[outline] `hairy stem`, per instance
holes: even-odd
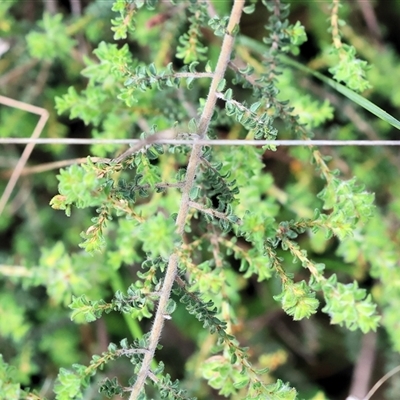
[[[220,54],[204,108],[199,121],[198,130],[198,139],[200,140],[206,137],[210,121],[213,114],[217,98],[217,88],[219,83],[224,77],[233,50],[234,38],[232,34],[234,28],[239,24],[245,0],[235,0],[232,9],[226,33],[223,40]],[[178,255],[174,253],[170,257],[166,272],[154,321],[149,340],[148,351],[145,355],[136,381],[132,389],[130,400],[136,400],[143,389],[145,381],[150,371],[150,366],[161,335],[165,317],[165,309],[170,296],[173,284],[177,274],[178,264]],[[182,192],[181,202],[176,223],[178,234],[183,236],[185,224],[189,209],[189,193],[193,185],[197,168],[200,162],[202,151],[202,145],[195,144],[190,155],[185,182]]]
[[[342,48],[342,44],[340,32],[339,27],[339,15],[338,17],[339,11],[340,1],[338,0],[333,0],[331,15],[331,20],[332,38],[334,46],[337,50],[341,50]]]

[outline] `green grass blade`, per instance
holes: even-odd
[[[287,56],[281,55],[280,58],[284,63],[304,72],[312,75],[324,82],[349,99],[360,106],[394,127],[400,130],[400,121],[370,101],[343,85],[327,77],[322,74],[307,67]],[[264,44],[244,36],[239,36],[239,43],[256,52],[262,55],[266,53],[268,49]]]

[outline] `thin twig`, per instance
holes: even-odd
[[[26,267],[22,266],[4,265],[0,265],[0,275],[10,277],[16,277],[20,278],[25,277],[32,277],[33,275],[33,270],[35,269],[27,269]]]
[[[4,74],[0,77],[0,89],[1,87],[5,88],[7,84],[8,85],[14,80],[26,74],[27,71],[33,70],[36,65],[37,64],[38,64],[40,60],[34,58],[23,64],[21,65]]]
[[[164,139],[170,139],[176,135],[175,131],[171,129],[161,131],[157,133],[153,134],[142,140],[137,141],[135,146],[133,146],[116,158],[112,159],[110,163],[116,163],[116,164],[120,163],[124,160],[148,145],[153,144]]]
[[[339,27],[339,12],[340,0],[333,0],[333,2],[331,14],[331,27],[332,39],[334,47],[338,50],[341,50],[343,46],[341,39],[341,37]]]
[[[80,0],[70,0],[71,12],[73,16],[77,17],[81,16],[82,12],[82,6],[80,2]]]
[[[40,96],[40,94],[44,92],[44,88],[47,82],[52,64],[52,62],[50,61],[43,61],[40,66],[40,70],[36,77],[34,85],[30,86],[28,93],[29,93],[29,98],[36,98]]]
[[[10,107],[12,107],[35,114],[40,116],[39,120],[30,138],[34,140],[40,136],[49,117],[49,114],[47,110],[2,96],[0,96],[0,103]],[[11,176],[7,184],[3,194],[0,200],[0,215],[1,215],[8,200],[9,199],[23,169],[36,143],[34,142],[27,144]]]
[[[26,167],[22,170],[20,176],[30,175],[38,173],[46,172],[51,170],[63,168],[72,165],[79,164],[83,164],[88,161],[88,157],[80,157],[82,158],[67,159],[53,162],[45,163],[38,165],[34,166]],[[91,162],[96,163],[110,163],[112,159],[106,158],[94,157],[90,157]],[[9,178],[14,170],[12,169],[4,171],[0,175],[0,177]]]
[[[400,372],[400,365],[394,368],[386,374],[380,379],[378,381],[372,388],[368,393],[362,400],[370,400],[371,398],[380,387],[390,378],[397,373]]]
[[[350,391],[350,399],[353,395],[354,398],[364,398],[368,392],[369,384],[372,372],[375,364],[374,362],[376,354],[376,344],[377,336],[376,332],[370,332],[363,337],[361,343],[361,347],[355,368],[354,369]]]
[[[165,276],[157,309],[149,339],[148,351],[145,355],[135,383],[130,394],[130,400],[136,400],[142,391],[147,377],[150,371],[150,366],[161,335],[166,314],[165,310],[171,293],[172,287],[177,275],[178,263],[178,255],[174,252],[170,257],[166,271]],[[211,83],[208,96],[199,122],[198,135],[200,140],[206,137],[211,118],[213,114],[217,98],[216,93],[218,84],[224,77],[229,60],[233,49],[234,39],[231,33],[235,27],[239,24],[244,4],[244,0],[235,0],[232,9],[226,33],[224,37],[214,76]],[[184,188],[182,193],[181,202],[176,223],[178,233],[182,238],[189,209],[189,193],[193,185],[197,168],[199,164],[202,151],[202,144],[194,144],[188,164]]]
[[[13,200],[9,203],[8,210],[8,215],[11,216],[17,213],[20,208],[25,204],[31,196],[32,192],[32,186],[30,181],[26,179],[22,180],[22,184],[18,185],[21,187],[19,189],[14,196]],[[27,214],[31,216],[34,220],[35,216],[31,214]]]
[[[55,15],[57,12],[57,1],[55,0],[43,0],[44,5],[46,12],[50,13],[51,15]]]
[[[214,217],[225,220],[229,221],[226,214],[218,211],[211,208],[207,208],[200,204],[192,201],[189,201],[189,206],[197,210]],[[242,223],[240,219],[237,220],[236,224],[241,225]]]
[[[367,26],[374,38],[378,43],[379,45],[382,38],[382,33],[379,25],[374,11],[373,6],[370,1],[367,1],[357,0],[359,6],[362,13]]]

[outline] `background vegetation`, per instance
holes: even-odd
[[[365,398],[373,383],[400,364],[400,283],[399,252],[400,193],[398,148],[391,147],[276,147],[268,146],[204,147],[189,195],[191,202],[185,230],[176,234],[175,221],[186,182],[191,146],[153,144],[150,134],[177,135],[182,139],[198,139],[214,71],[221,53],[224,36],[236,37],[232,61],[212,92],[218,98],[208,131],[212,139],[398,139],[397,123],[378,110],[378,117],[365,110],[372,103],[399,119],[400,81],[399,2],[333,1],[248,1],[238,29],[227,25],[233,1],[196,2],[71,0],[37,2],[21,0],[0,2],[0,95],[48,110],[49,118],[41,136],[49,138],[142,138],[144,142],[124,157],[125,145],[36,145],[0,218],[0,399],[95,399],[128,397],[140,373],[152,323],[168,263],[175,256],[179,261],[179,273],[164,311],[164,329],[147,384],[147,398],[250,399],[326,399]],[[31,137],[39,116],[8,106],[4,99],[0,107],[0,138]],[[0,194],[4,190],[24,148],[14,144],[0,144]],[[374,395],[376,399],[399,399],[400,375],[394,375]],[[318,71],[331,80],[323,82],[309,71]],[[356,92],[371,103],[354,96]]]

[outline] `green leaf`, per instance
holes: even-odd
[[[331,79],[286,56],[282,55],[280,57],[286,64],[296,68],[297,69],[312,75],[329,85],[343,95],[360,106],[394,127],[400,130],[400,121],[398,120],[375,104],[350,89]],[[244,36],[240,36],[239,39],[240,43],[263,55],[267,52],[267,47],[259,42]]]
[[[190,133],[197,133],[198,129],[197,120],[194,118],[190,119],[190,120],[188,124],[188,128]]]
[[[81,383],[81,378],[75,373],[71,371],[64,368],[61,368],[59,373],[54,387],[54,391],[56,395],[56,400],[63,400],[80,399],[82,398]]]
[[[218,83],[217,87],[217,91],[220,92],[222,92],[224,89],[226,85],[226,81],[227,80],[223,79]]]
[[[251,4],[251,5],[246,6],[243,8],[243,12],[246,14],[252,14],[255,10],[255,4]]]
[[[173,299],[169,299],[165,308],[165,314],[169,315],[171,314],[175,311],[176,307],[176,303]]]
[[[375,104],[343,85],[301,64],[296,61],[284,56],[283,55],[282,59],[285,63],[305,72],[311,74],[327,84],[346,97],[360,106],[394,127],[400,130],[400,121],[398,120]]]
[[[293,320],[300,320],[304,318],[308,318],[317,311],[320,302],[315,297],[315,293],[310,290],[305,281],[302,281],[294,284],[287,282],[283,289],[282,293],[274,297],[274,299],[282,302],[282,307],[287,314],[293,316]]]

